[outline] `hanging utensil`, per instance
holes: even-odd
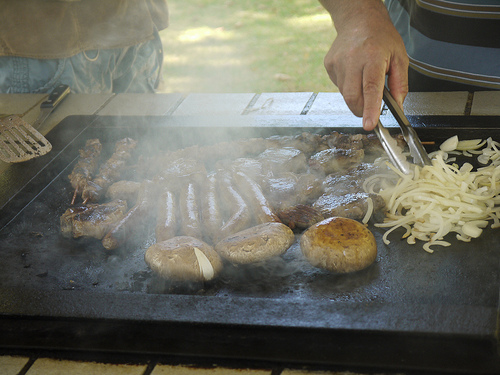
[[[45,101],[41,103],[40,108],[40,112],[38,117],[32,125],[35,129],[39,129],[43,123],[51,113],[66,96],[70,93],[70,89],[68,85],[62,84],[52,90],[49,96]]]
[[[70,92],[69,86],[65,85],[58,85],[51,93],[46,101],[42,102],[39,116],[32,126],[17,115],[12,115],[0,118],[0,159],[6,162],[13,163],[26,161],[36,157],[44,155],[52,149],[50,142],[37,130],[54,109]]]

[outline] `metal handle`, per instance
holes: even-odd
[[[403,137],[408,145],[410,152],[410,154],[413,158],[414,163],[423,166],[432,164],[430,159],[417,134],[404,114],[403,110],[399,106],[390,92],[386,87],[384,87],[383,96],[384,101],[397,121],[401,129]]]
[[[68,85],[62,84],[54,88],[54,89],[50,94],[47,100],[41,103],[40,107],[43,108],[55,108],[70,92],[70,88]]]
[[[390,160],[396,168],[398,168],[401,172],[405,174],[409,174],[411,170],[410,165],[403,154],[402,150],[399,146],[394,138],[390,134],[388,130],[384,127],[380,121],[378,121],[378,125],[373,129],[375,133],[379,139],[384,149],[388,155]]]

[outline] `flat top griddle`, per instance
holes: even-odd
[[[86,140],[97,137],[110,150],[115,141],[126,136],[139,140],[139,146],[145,154],[189,146],[247,137],[299,133],[303,131],[327,131],[361,132],[346,120],[331,125],[331,118],[304,116],[230,118],[120,117],[70,116],[47,135],[54,148],[49,155],[9,169],[0,182],[0,346],[6,348],[26,348],[92,350],[134,353],[153,353],[267,360],[307,363],[366,366],[380,368],[462,371],[497,373],[500,369],[498,350],[498,326],[500,251],[498,231],[487,229],[481,237],[469,243],[453,241],[453,245],[428,255],[419,245],[410,246],[395,233],[389,246],[382,243],[383,230],[370,226],[379,244],[376,263],[361,272],[343,275],[315,269],[303,258],[297,243],[284,255],[264,264],[226,267],[218,279],[208,283],[182,284],[161,280],[153,275],[144,262],[144,251],[153,241],[153,234],[136,244],[130,244],[115,252],[106,253],[99,241],[63,239],[59,233],[59,218],[68,206],[73,192],[67,178]],[[412,117],[422,141],[432,140],[438,143],[456,133],[461,138],[500,138],[497,117]]]

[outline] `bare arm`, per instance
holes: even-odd
[[[376,126],[380,113],[383,89],[386,75],[389,89],[401,107],[408,90],[408,59],[402,39],[394,27],[382,0],[319,0],[326,10],[330,13],[337,32],[337,36],[325,58],[325,67],[333,83],[337,85],[351,111],[357,116],[363,116],[363,126],[365,130],[371,130]]]

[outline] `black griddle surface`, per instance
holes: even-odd
[[[0,222],[0,346],[7,348],[63,349],[204,356],[403,369],[498,372],[500,368],[497,333],[500,251],[498,231],[487,229],[482,237],[469,243],[453,241],[453,246],[428,254],[418,245],[410,246],[395,233],[389,246],[382,243],[383,230],[370,226],[378,242],[378,255],[375,263],[361,272],[344,275],[334,274],[311,267],[303,258],[296,243],[285,255],[264,264],[226,268],[218,279],[209,283],[175,284],[156,278],[143,261],[144,250],[154,241],[152,233],[139,243],[108,254],[104,251],[99,241],[63,239],[59,233],[59,218],[71,202],[72,190],[67,178],[85,141],[97,137],[106,145],[113,145],[115,140],[128,136],[138,139],[142,152],[147,153],[241,137],[319,131],[328,123],[328,130],[361,131],[351,120],[331,124],[331,118],[302,116],[231,118],[226,119],[158,117],[149,118],[70,116],[48,135],[54,151],[44,158],[16,166],[7,174],[13,185],[2,180]],[[412,117],[422,139],[439,142],[458,133],[461,138],[500,138],[497,117],[443,117]]]

